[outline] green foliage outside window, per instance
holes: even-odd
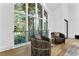
[[[42,7],[39,3],[37,4],[38,10],[38,15],[41,19],[42,17]]]
[[[25,33],[26,29],[26,4],[24,3],[16,3],[14,6],[14,10],[15,8],[14,13],[15,18],[14,23],[14,42],[15,46],[17,44],[25,43],[26,41],[26,31]]]
[[[35,3],[28,3],[28,14],[32,15],[33,17],[35,14]]]
[[[21,32],[15,32],[15,33],[14,37],[15,36],[14,40],[15,38],[14,43],[16,44],[25,43],[26,42],[26,38],[25,33]]]
[[[14,8],[16,9],[14,10],[22,11],[26,12],[26,4],[24,3],[16,3]]]

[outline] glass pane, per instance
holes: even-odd
[[[15,32],[20,31],[26,31],[25,25],[27,25],[23,22],[17,22],[19,21],[15,22],[14,30]]]
[[[35,3],[28,3],[28,14],[32,16],[35,16]]]
[[[14,42],[15,46],[17,44],[25,43],[27,39],[26,38],[26,31],[25,33],[26,29],[26,3],[16,3],[14,6],[14,18],[15,16],[14,21]]]
[[[27,42],[26,41],[26,33],[24,32],[16,32],[14,33],[14,37],[15,41],[14,39],[14,44],[19,44]]]
[[[41,19],[42,17],[42,7],[38,2],[37,6],[38,10],[38,15]]]
[[[27,12],[26,11],[26,4],[24,3],[16,3],[14,6],[15,11]]]
[[[34,36],[34,29],[35,31],[34,22],[35,18],[30,16],[28,18],[28,25],[29,33],[29,37]]]
[[[43,34],[44,36],[48,36],[48,23],[47,18],[48,20],[48,15],[46,11],[44,9],[44,15],[43,26],[44,31]]]
[[[48,19],[48,15],[46,11],[44,9],[44,19]]]
[[[15,10],[14,13],[15,18],[14,23],[14,31],[16,32],[19,31],[17,32],[21,31],[21,32],[26,30],[26,11],[25,13],[26,9],[26,4],[24,3],[16,3],[14,6],[15,9],[13,10]]]
[[[39,19],[38,28],[38,34],[42,35],[42,19]]]
[[[25,20],[26,15],[24,14],[15,12],[14,14],[15,18],[15,21],[21,21]]]
[[[44,36],[48,36],[48,22],[47,19],[44,23],[44,30],[43,34]]]

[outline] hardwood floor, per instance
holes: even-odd
[[[66,39],[65,44],[53,44],[51,48],[51,55],[54,56],[63,56],[70,46],[71,47],[73,45],[79,45],[79,40],[77,39]]]
[[[75,39],[66,39],[65,44],[52,44],[51,47],[51,56],[63,56],[64,54],[71,45],[79,45],[79,40]],[[25,46],[27,45],[17,48],[9,50],[2,52],[0,52],[0,56],[31,56],[31,45]]]
[[[0,52],[0,56],[30,56],[31,54],[31,48],[30,44],[28,45],[27,45],[17,48],[9,50],[2,52]]]

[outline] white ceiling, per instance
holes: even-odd
[[[56,8],[60,7],[62,3],[45,3],[45,4],[48,8],[48,9],[52,11],[56,10]]]

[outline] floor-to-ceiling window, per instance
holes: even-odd
[[[40,3],[15,3],[14,6],[14,42],[15,46],[17,44],[25,43],[28,42],[28,41],[30,38],[31,37],[38,34],[46,36],[48,36],[48,15],[46,11],[42,6]]]

